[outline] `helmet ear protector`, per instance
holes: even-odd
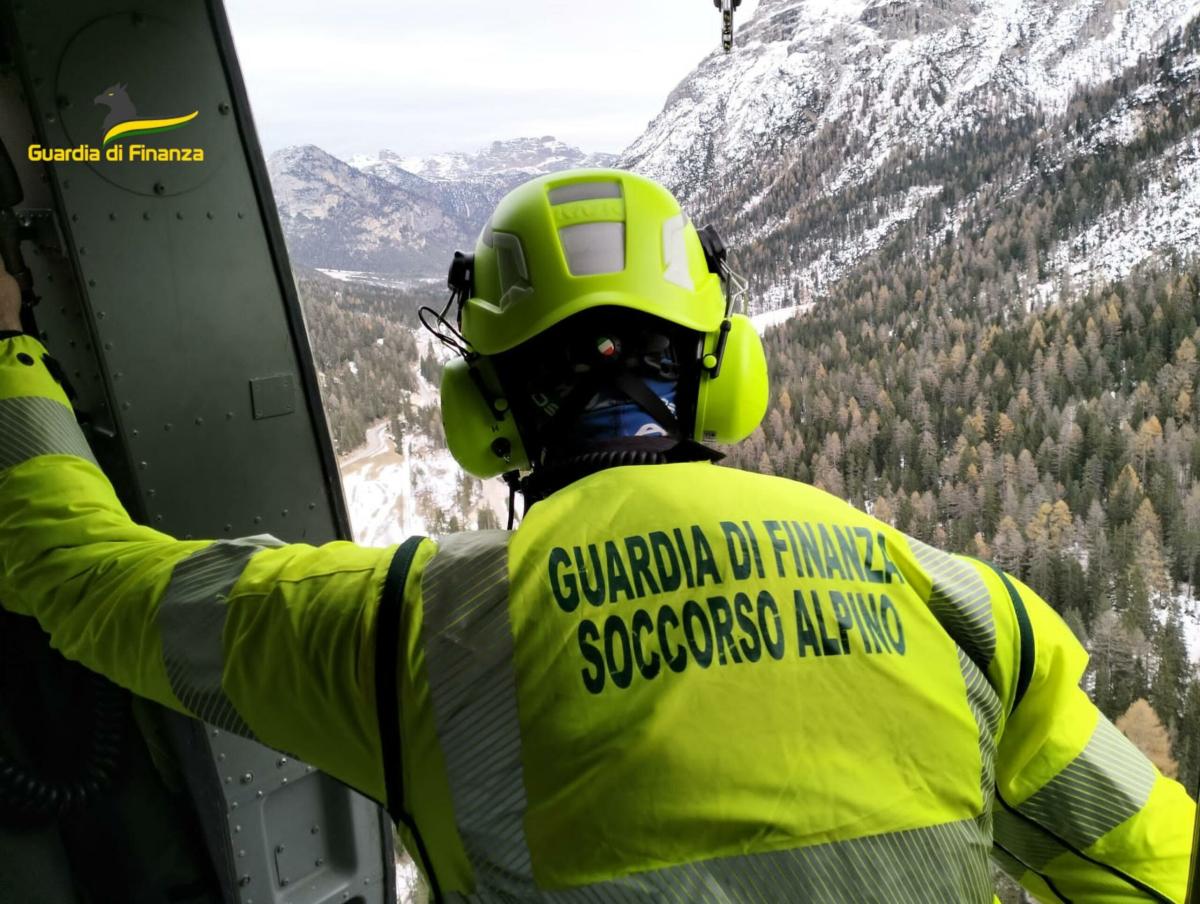
[[[511,406],[501,390],[491,361],[486,356],[477,356],[474,360],[459,358],[451,360],[443,369],[440,386],[441,412],[447,444],[452,455],[468,473],[481,478],[491,477],[513,470],[528,470],[530,464]]]
[[[423,325],[460,355],[443,367],[440,385],[440,402],[443,426],[448,448],[455,459],[469,473],[482,479],[510,471],[528,469],[530,465],[511,407],[501,387],[491,359],[472,351],[459,331],[445,322],[449,305],[457,301],[457,326],[461,327],[462,306],[474,292],[474,255],[458,251],[454,256],[446,282],[451,291],[450,301],[440,315],[434,314],[435,321],[452,335],[448,336],[425,321],[426,307],[420,312]]]
[[[766,413],[769,391],[765,354],[760,337],[747,316],[732,312],[738,297],[746,291],[745,281],[731,271],[727,263],[727,249],[714,226],[708,225],[698,232],[709,270],[721,277],[726,299],[726,313],[717,331],[705,335],[702,350],[701,373],[697,396],[695,424],[692,438],[697,441],[731,444],[742,441],[752,433]]]
[[[691,439],[706,443],[737,443],[751,434],[764,416],[769,399],[765,356],[761,340],[748,317],[732,311],[736,297],[745,291],[744,281],[730,270],[726,262],[727,250],[713,225],[698,231],[709,271],[721,277],[726,299],[726,313],[717,330],[704,334],[698,347],[700,373]],[[530,469],[530,461],[514,415],[491,360],[471,350],[464,341],[448,342],[461,356],[444,366],[439,390],[445,436],[452,455],[467,472],[482,479],[513,471]],[[463,304],[474,295],[474,255],[456,252],[448,277],[452,303],[457,298],[459,323]],[[436,317],[440,325],[450,328],[443,317]],[[425,324],[445,342],[448,338]]]

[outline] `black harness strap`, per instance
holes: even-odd
[[[404,593],[413,559],[424,537],[414,535],[401,544],[393,558],[386,576],[377,612],[375,660],[375,684],[378,726],[381,740],[386,796],[385,806],[393,821],[405,826],[417,847],[417,853],[430,884],[434,901],[442,900],[440,889],[422,838],[411,816],[404,807],[403,754],[400,726],[397,676],[401,638],[400,632]]]
[[[1035,640],[1029,616],[1019,593],[1006,573],[990,562],[983,562],[998,575],[1009,596],[1017,623],[1020,646],[1018,674],[1011,713],[1024,697],[1030,683],[1035,665]]]
[[[627,370],[620,369],[613,376],[613,382],[617,388],[655,420],[673,438],[682,439],[682,428],[677,418],[657,394],[641,379]]]

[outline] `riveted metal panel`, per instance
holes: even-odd
[[[295,409],[294,396],[295,398],[294,379],[290,373],[271,377],[264,377],[252,380],[250,384],[254,417],[260,419],[279,416],[292,413]]]
[[[41,164],[57,194],[60,221],[71,257],[111,410],[106,417],[134,470],[134,493],[151,524],[181,536],[231,536],[268,531],[284,539],[320,542],[347,534],[344,505],[274,209],[236,74],[229,71],[230,51],[218,38],[224,15],[198,0],[146,2],[132,9],[126,3],[95,0],[85,16],[47,15],[41,3],[13,7],[23,46],[37,142],[45,148],[84,147],[100,154],[100,160]],[[142,118],[196,117],[172,131],[137,136],[102,147],[111,89]],[[292,374],[301,393],[295,411],[256,417],[251,380]],[[130,159],[137,147],[192,152],[191,161],[159,162]],[[114,148],[123,149],[123,160],[106,159]]]
[[[0,0],[18,69],[0,73],[0,128],[26,192],[21,215],[38,220],[38,239],[24,248],[41,301],[36,312],[40,332],[79,394],[75,403],[97,456],[134,518],[180,537],[238,536],[268,532],[287,541],[321,542],[350,535],[345,505],[278,220],[223,11],[217,0],[84,0],[48,3]],[[224,900],[244,904],[394,900],[391,825],[378,807],[299,761],[211,728],[181,756],[191,787],[208,789],[194,804],[216,845],[211,852]],[[138,118],[171,120],[196,115],[172,130],[103,143],[112,106],[132,105]],[[100,159],[50,163],[30,161],[27,147],[89,147]],[[151,149],[200,148],[204,160],[130,160],[134,143]]]
[[[229,733],[210,728],[209,735],[227,807],[228,830],[234,857],[239,904],[282,904],[286,902],[332,904],[358,897],[366,904],[391,904],[389,882],[394,882],[391,863],[384,864],[376,853],[390,840],[383,834],[375,806],[357,795],[347,805],[346,790],[300,761]]]

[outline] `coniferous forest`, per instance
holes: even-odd
[[[340,455],[363,443],[368,426],[379,420],[400,416],[408,423],[414,423],[429,436],[440,434],[439,413],[435,410],[413,410],[411,398],[418,385],[418,368],[413,365],[422,359],[417,340],[417,306],[442,303],[442,289],[399,289],[363,283],[339,282],[319,272],[297,269],[294,275],[319,378],[325,410],[336,450]],[[430,371],[430,362],[421,361],[420,369],[436,383],[440,364]]]
[[[946,280],[924,281],[914,271],[846,287],[847,296],[835,299],[767,336],[774,397],[764,424],[747,442],[728,450],[728,464],[814,483],[933,545],[990,560],[1026,581],[1052,605],[1093,654],[1088,688],[1104,712],[1116,720],[1138,699],[1147,698],[1170,736],[1180,778],[1200,775],[1200,677],[1188,660],[1182,621],[1200,567],[1200,450],[1197,348],[1200,344],[1200,267],[1153,271],[1028,314],[1013,312],[1001,297],[958,312],[945,300]]]

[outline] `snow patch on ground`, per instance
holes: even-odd
[[[1189,656],[1192,662],[1200,667],[1200,607],[1194,607],[1190,615],[1186,613],[1182,622],[1185,640],[1189,651]]]
[[[763,312],[750,317],[751,322],[760,336],[764,335],[768,329],[782,324],[803,313],[807,312],[814,305],[810,302],[805,304],[789,306]]]
[[[345,270],[317,268],[319,272],[331,278],[342,282],[355,283],[362,283],[384,287],[410,290],[435,286],[444,283],[444,279],[437,277],[399,277],[387,274],[368,271]]]
[[[441,526],[454,514],[463,529],[474,529],[479,510],[489,507],[503,525],[507,504],[507,488],[497,479],[483,482],[472,494],[472,504],[467,512],[462,512],[459,503],[459,483],[463,472],[446,449],[435,446],[427,436],[404,434],[398,448],[389,422],[382,422],[369,429],[367,443],[341,460],[339,464],[355,542],[369,546],[386,546],[396,544],[415,534],[444,534]]]
[[[815,258],[796,267],[792,272],[793,294],[796,299],[811,299],[822,295],[825,288],[846,273],[864,257],[877,250],[898,227],[914,218],[925,201],[942,190],[941,186],[914,186],[874,222],[851,241],[840,241],[831,247],[827,247]],[[776,287],[783,293],[777,300],[768,296],[767,300],[779,304],[786,295],[786,287]],[[764,295],[771,296],[773,291],[769,288]]]
[[[444,532],[444,526],[455,516],[463,529],[475,529],[480,512],[489,508],[502,525],[506,521],[508,492],[502,480],[480,481],[467,477],[445,447],[417,429],[405,429],[398,443],[390,418],[370,426],[365,444],[339,458],[339,468],[355,541],[368,546],[394,545],[415,534],[433,535]],[[409,400],[413,409],[427,408],[438,403],[437,387],[419,375],[419,387]],[[435,346],[430,336],[417,334],[422,358]],[[465,478],[471,483],[470,505],[463,511],[461,483]]]
[[[1184,638],[1188,651],[1189,660],[1200,667],[1200,602],[1185,590],[1176,595],[1169,606],[1155,609],[1153,614],[1157,622],[1161,625],[1166,623],[1172,607],[1178,608]]]
[[[1060,244],[1054,254],[1053,269],[1070,275],[1071,279],[1087,282],[1115,280],[1126,276],[1147,259],[1171,253],[1175,249],[1200,247],[1200,150],[1200,132],[1192,134],[1166,152],[1156,166],[1161,174],[1154,177],[1140,197],[1102,216],[1090,227],[1067,243]]]

